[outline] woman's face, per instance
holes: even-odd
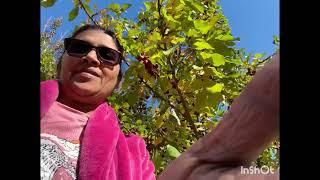
[[[76,57],[70,56],[66,53],[63,54],[61,62],[61,68],[59,77],[61,84],[62,91],[63,95],[67,96],[73,100],[83,103],[91,103],[89,104],[99,103],[112,94],[112,90],[113,91],[118,82],[117,78],[120,70],[119,64],[113,66],[109,66],[101,63],[98,59],[96,51],[93,48],[87,55],[80,58]],[[103,46],[118,50],[111,36],[107,35],[103,31],[99,30],[87,30],[80,33],[73,38],[77,39],[82,40],[87,42],[94,46]]]

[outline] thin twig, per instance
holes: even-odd
[[[160,0],[156,1],[158,2],[158,9],[159,17],[163,17],[161,15],[161,9]]]
[[[82,1],[83,0],[79,0],[79,4],[83,10],[84,10],[87,15],[95,25],[98,25],[92,18],[88,12],[85,8]]]
[[[163,38],[165,34],[165,30],[166,28],[163,22],[164,22],[164,19],[161,13],[161,7],[160,0],[156,1],[158,2],[158,9],[159,19],[159,23],[162,23],[158,25],[161,27],[159,27],[161,35],[162,35]]]
[[[124,61],[129,68],[130,65],[125,59]]]
[[[64,32],[62,35],[62,32],[59,40],[60,41],[62,41],[67,33],[68,32]]]
[[[92,18],[97,15],[101,13],[103,10],[107,10],[109,8],[104,8],[100,10],[95,13],[96,14],[91,15],[91,19]]]
[[[184,97],[182,92],[178,86],[178,81],[174,74],[173,77],[173,78],[176,84],[175,88],[177,91],[180,98],[182,104],[185,110],[184,115],[184,116],[188,121],[191,126],[192,129],[195,134],[197,139],[200,138],[201,134],[200,135],[192,119],[189,108],[188,107],[187,103],[185,99],[185,97]]]
[[[271,55],[261,61],[260,61],[256,64],[261,64],[268,60],[270,60],[272,57],[273,56],[277,53],[275,53]]]
[[[162,96],[157,92],[148,84],[146,83],[148,82],[144,81],[142,77],[139,77],[142,82],[148,89],[152,91],[155,96],[168,103],[169,106],[174,107],[170,102],[169,100]]]
[[[170,58],[167,59],[169,60],[167,60],[171,70],[171,74],[173,75],[174,82],[172,82],[174,86],[174,87],[177,91],[183,106],[185,111],[184,113],[180,113],[188,122],[190,124],[191,128],[195,134],[196,138],[200,138],[200,135],[197,129],[192,120],[189,109],[187,105],[187,103],[184,98],[183,95],[182,91],[178,88],[178,80],[175,75],[175,71]],[[164,37],[165,35],[165,29],[166,29],[165,25],[163,25],[164,20],[161,14],[161,7],[160,0],[158,0],[158,11],[160,19],[159,20],[161,23],[159,28],[161,33],[161,36]],[[165,48],[166,51],[167,49],[167,44],[164,44]],[[179,110],[177,109],[173,106],[174,109],[178,112]],[[169,104],[170,106],[172,105],[170,104]]]
[[[45,32],[47,27],[51,20],[52,16],[50,16],[50,17],[47,21],[44,27],[43,32]]]

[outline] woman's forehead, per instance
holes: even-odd
[[[117,49],[117,48],[113,39],[111,36],[105,33],[101,30],[87,30],[85,31],[84,31],[75,36],[74,38],[77,39],[83,40],[93,45],[94,46],[104,46],[109,47],[113,49]]]

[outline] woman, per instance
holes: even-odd
[[[76,179],[77,175],[80,179],[155,179],[154,173],[154,166],[150,160],[143,139],[134,135],[125,136],[120,130],[117,117],[115,113],[109,105],[105,103],[106,97],[110,96],[121,80],[121,68],[120,70],[121,55],[123,50],[115,36],[111,31],[105,31],[100,27],[87,25],[80,28],[69,38],[65,39],[65,51],[62,56],[58,65],[58,81],[53,80],[47,81],[41,83],[41,179]]]
[[[154,166],[150,160],[143,139],[135,135],[125,136],[120,130],[117,116],[110,106],[105,102],[105,98],[110,96],[121,80],[121,56],[123,49],[113,33],[97,26],[87,25],[77,30],[71,37],[65,39],[65,50],[59,62],[57,73],[58,81],[53,80],[41,82],[41,179],[48,179],[120,179],[128,180],[139,179],[155,179]],[[237,168],[254,159],[264,146],[276,136],[278,107],[269,108],[278,102],[278,96],[277,92],[278,84],[278,75],[277,71],[278,61],[274,59],[272,63],[266,66],[248,86],[248,87],[236,101],[215,131],[202,138],[170,165],[159,178],[164,179],[209,179],[221,177],[227,175],[238,176]],[[250,126],[240,126],[252,121],[257,122]],[[272,80],[264,78],[270,72],[275,75],[270,76]],[[256,88],[264,88],[268,91],[261,91]],[[256,141],[252,143],[252,137],[256,137]],[[257,118],[257,114],[263,115]]]

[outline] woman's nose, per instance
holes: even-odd
[[[84,62],[86,62],[95,66],[99,66],[100,65],[100,61],[98,59],[97,54],[95,49],[93,49],[89,52],[88,53],[88,54],[82,58]]]

